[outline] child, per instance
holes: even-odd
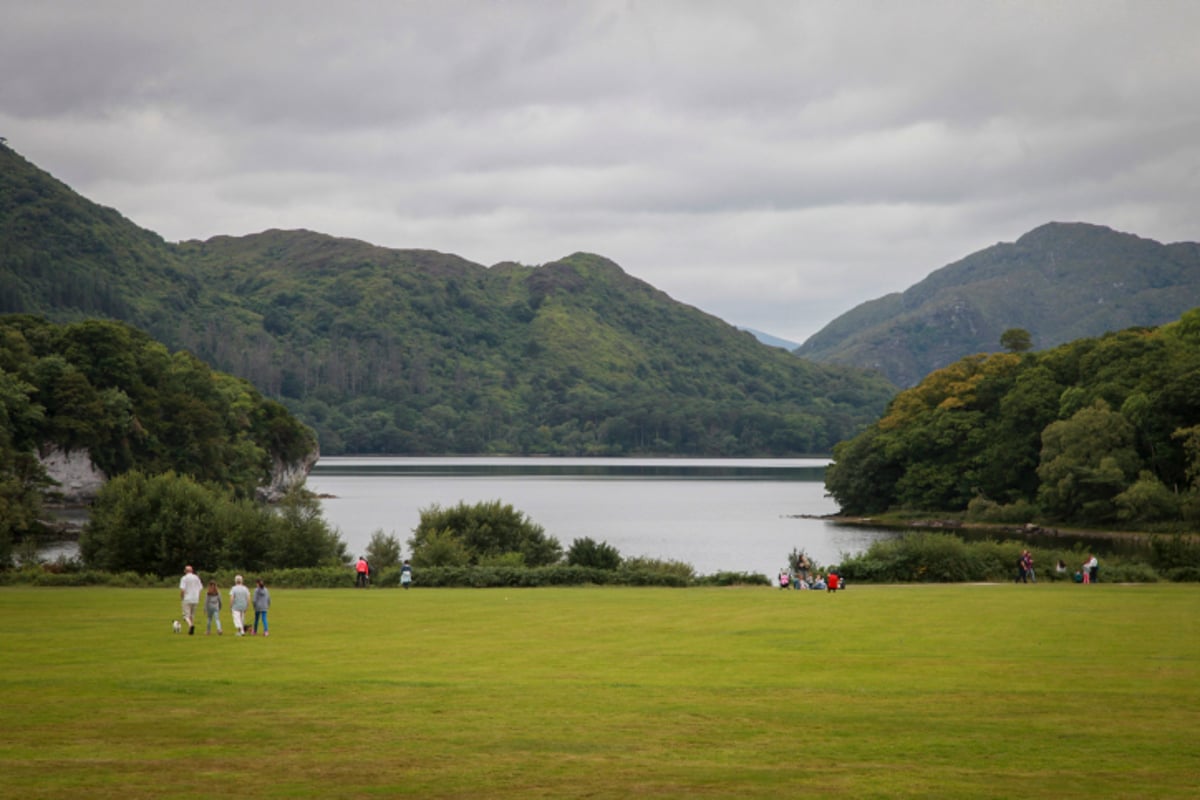
[[[253,597],[253,605],[255,613],[253,631],[253,635],[257,635],[259,622],[261,619],[263,630],[263,636],[269,636],[267,617],[267,613],[270,605],[270,595],[264,584],[263,579],[258,579],[255,591]]]
[[[222,603],[218,587],[215,581],[210,581],[207,588],[205,607],[205,611],[207,619],[206,635],[211,635],[211,630],[215,620],[218,635],[223,635],[222,627],[219,614],[222,607]]]

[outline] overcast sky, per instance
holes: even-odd
[[[390,247],[435,249],[488,265],[503,261],[540,264],[580,251],[599,253],[679,300],[737,324],[799,342],[860,302],[906,288],[946,263],[1050,221],[1087,221],[1162,241],[1200,240],[1200,2],[1017,1],[775,2],[501,0],[209,2],[0,0],[0,133],[16,151],[90,198],[173,241],[282,228],[304,228]]]

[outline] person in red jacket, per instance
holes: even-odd
[[[831,571],[828,575],[826,584],[827,586],[827,592],[834,592],[838,590],[840,583],[839,575],[835,572]]]

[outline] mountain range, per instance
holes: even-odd
[[[1200,244],[1165,244],[1085,223],[1051,223],[941,268],[907,290],[863,303],[846,312],[790,353],[785,341],[738,328],[673,299],[599,255],[578,253],[538,267],[505,262],[488,267],[432,250],[392,249],[299,229],[172,243],[83,197],[0,142],[0,313],[35,313],[60,323],[95,317],[125,321],[254,385],[317,431],[323,453],[781,456],[824,453],[880,416],[894,392],[971,353],[997,351],[1005,329],[1024,328],[1036,350],[1122,328],[1165,324],[1200,303]]]
[[[998,243],[937,270],[907,290],[865,302],[838,317],[794,351],[799,356],[823,363],[836,363],[878,370],[900,387],[914,386],[926,375],[971,354],[1000,351],[1000,334],[1013,327],[1029,331],[1034,349],[1045,349],[1067,342],[1132,327],[1154,327],[1174,320],[1200,303],[1200,244],[1193,242],[1163,244],[1101,226],[1082,223],[1049,223],[1030,231],[1012,243]]]
[[[95,317],[125,320],[173,348],[189,351],[218,369],[247,379],[317,431],[322,453],[787,456],[824,453],[880,415],[895,388],[875,372],[802,360],[691,306],[680,303],[600,256],[580,253],[538,267],[505,262],[488,267],[432,250],[391,249],[299,229],[171,243],[81,196],[7,147],[0,144],[0,312],[34,313],[60,323]]]

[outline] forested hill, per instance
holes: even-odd
[[[1200,308],[1185,313],[1179,320],[1156,329],[1133,328],[1095,338],[1084,338],[1038,353],[973,355],[932,373],[916,386],[897,395],[883,419],[835,449],[835,462],[826,473],[826,486],[846,514],[874,514],[894,508],[932,513],[966,511],[969,518],[1010,523],[1045,521],[1092,525],[1155,526],[1162,530],[1195,530],[1200,518]]]
[[[994,245],[938,270],[904,292],[892,294],[861,304],[833,321],[795,350],[798,355],[825,363],[839,363],[880,370],[899,386],[913,386],[929,373],[970,354],[999,351],[1000,334],[1011,327],[1030,331],[1035,349],[1040,349],[1133,326],[1157,326],[1178,318],[1184,312],[1200,304],[1200,243],[1186,242],[1167,245],[1100,226],[1078,223],[1049,223],[1022,236],[1015,242]]]
[[[466,453],[749,456],[823,453],[879,416],[895,388],[877,374],[797,359],[628,275],[603,257],[581,253],[538,267],[501,263],[490,268],[429,250],[395,250],[305,231],[281,231],[172,244],[78,195],[10,150],[0,145],[0,312],[30,312],[61,321],[100,315],[125,320],[233,375],[247,378],[265,395],[278,399],[318,432],[322,453],[462,454]]]

